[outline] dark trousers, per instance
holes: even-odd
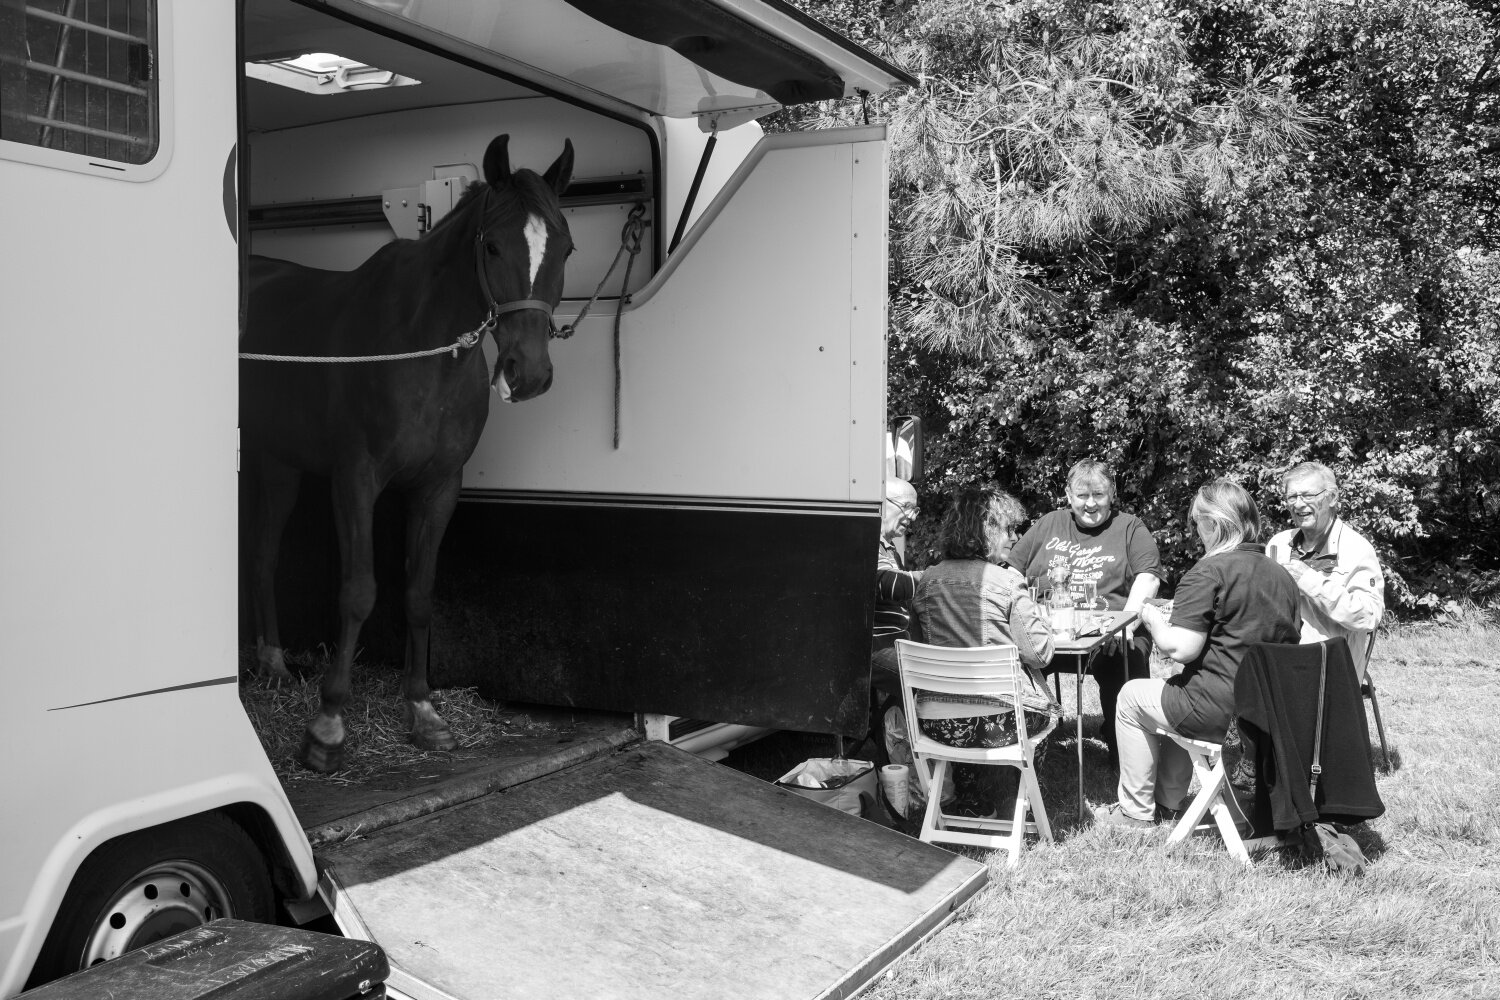
[[[899,670],[896,650],[892,644],[873,650],[871,661],[871,687],[873,703],[877,706],[881,705],[888,699],[893,699],[899,703],[900,694]]]
[[[1119,642],[1114,649],[1101,652],[1096,659],[1091,673],[1099,687],[1103,718],[1101,737],[1108,747],[1111,761],[1116,761],[1118,756],[1115,732],[1115,714],[1119,694],[1127,679],[1149,678],[1152,643],[1149,635],[1142,627],[1130,643]]]
[[[1150,674],[1150,657],[1152,642],[1145,629],[1141,627],[1131,643],[1118,642],[1098,653],[1089,672],[1098,685],[1103,717],[1100,736],[1108,748],[1111,765],[1117,764],[1118,752],[1115,731],[1115,714],[1119,693],[1128,679],[1148,678]]]

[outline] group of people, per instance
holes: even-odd
[[[1373,546],[1339,517],[1339,488],[1332,470],[1319,462],[1300,463],[1281,476],[1282,498],[1292,525],[1262,543],[1262,519],[1252,495],[1231,479],[1214,479],[1198,490],[1187,513],[1205,553],[1177,582],[1168,611],[1157,597],[1164,578],[1158,547],[1146,524],[1118,508],[1113,471],[1103,461],[1083,460],[1066,476],[1065,506],[1042,516],[1022,534],[1027,513],[1016,498],[997,489],[956,496],[939,526],[938,563],[924,570],[908,570],[898,541],[919,515],[917,491],[903,480],[888,481],[882,519],[872,677],[876,722],[894,763],[900,760],[907,722],[901,714],[895,639],[906,638],[948,646],[1013,645],[1032,674],[1034,691],[1021,698],[1026,711],[1059,712],[1043,681],[1053,656],[1054,636],[1046,609],[1033,600],[1028,581],[1066,578],[1077,591],[1091,582],[1107,610],[1138,613],[1140,628],[1132,628],[1093,662],[1104,718],[1100,733],[1119,776],[1117,801],[1095,812],[1097,823],[1144,828],[1178,813],[1193,774],[1188,754],[1157,730],[1221,742],[1234,715],[1234,678],[1252,644],[1314,642],[1340,636],[1348,641],[1356,666],[1363,672],[1371,635],[1384,613],[1384,580]],[[973,705],[973,715],[915,720],[925,734],[955,746],[996,746],[1015,739],[1012,705]],[[1171,678],[1151,678],[1152,646],[1183,667]]]

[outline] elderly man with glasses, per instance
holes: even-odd
[[[915,521],[920,511],[916,490],[908,481],[890,476],[886,482],[884,499],[881,509],[881,532],[877,558],[871,680],[875,726],[890,758],[896,763],[910,763],[905,741],[905,727],[899,706],[899,673],[894,645],[897,639],[917,637],[910,634],[911,606],[921,571],[908,570],[898,541]]]
[[[1302,622],[1301,641],[1307,644],[1342,635],[1348,642],[1353,659],[1363,678],[1372,635],[1384,613],[1384,579],[1374,546],[1337,516],[1339,492],[1334,472],[1319,462],[1306,462],[1289,469],[1281,478],[1284,501],[1295,526],[1276,534],[1266,546],[1266,552],[1285,568],[1299,587]]]

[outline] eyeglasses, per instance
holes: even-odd
[[[1315,493],[1296,493],[1286,495],[1284,499],[1287,506],[1291,506],[1300,503],[1310,506],[1326,493],[1330,491],[1328,487]]]
[[[920,508],[919,504],[915,502],[907,503],[902,503],[886,498],[886,501],[903,514],[915,517],[920,513]]]

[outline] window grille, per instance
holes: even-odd
[[[153,159],[159,144],[159,110],[156,47],[156,0],[0,0],[0,139],[125,164],[141,164]]]

